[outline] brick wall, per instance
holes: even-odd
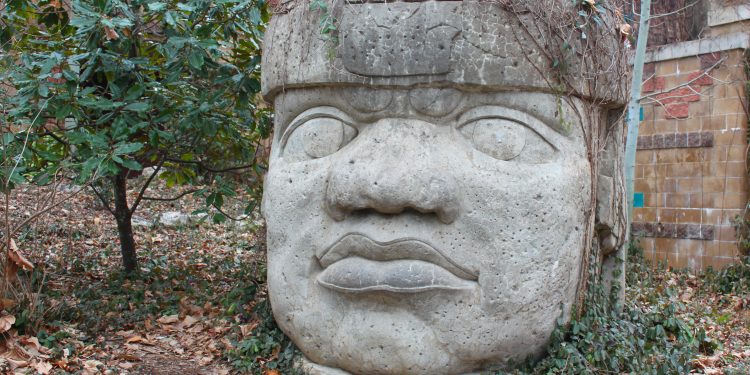
[[[645,67],[643,90],[643,119],[640,125],[635,175],[635,192],[643,197],[642,207],[634,208],[632,233],[639,237],[648,257],[677,268],[689,267],[698,270],[710,266],[718,268],[736,259],[737,251],[732,220],[743,212],[748,196],[746,161],[748,120],[745,112],[746,96],[743,50],[734,50],[651,63]]]

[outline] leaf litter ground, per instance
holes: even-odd
[[[146,201],[136,214],[140,225],[135,228],[141,272],[135,278],[122,275],[116,226],[111,216],[91,193],[82,192],[30,225],[16,239],[20,252],[36,266],[32,271],[20,271],[18,280],[5,285],[0,318],[0,332],[4,332],[0,348],[0,373],[165,374],[228,374],[237,372],[227,358],[227,353],[245,339],[252,338],[261,318],[253,312],[256,304],[265,298],[264,242],[258,226],[252,223],[215,225],[209,223],[167,226],[158,223],[161,214],[175,211],[189,213],[202,207],[202,202],[190,195],[176,202]],[[653,273],[662,290],[678,291],[664,298],[677,300],[685,306],[679,316],[706,330],[708,337],[718,344],[715,349],[693,359],[693,372],[711,374],[750,374],[750,293],[746,287],[730,292],[716,292],[717,277],[714,272],[697,276],[684,272],[661,271]],[[13,193],[9,210],[10,219],[19,221],[33,213],[40,196],[39,188],[25,186]],[[277,370],[263,367],[264,361],[273,361],[281,349],[280,345],[268,358],[250,358],[261,365],[252,367],[265,374],[279,374]],[[628,296],[647,306],[654,301],[639,294],[636,288],[628,288]],[[171,190],[158,183],[151,188],[150,195],[170,194]]]

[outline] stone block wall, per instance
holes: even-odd
[[[646,65],[643,86],[643,116],[639,129],[638,147],[635,175],[636,203],[641,206],[634,209],[632,233],[639,238],[647,256],[656,261],[666,261],[670,267],[681,268],[688,267],[698,270],[710,267],[718,268],[736,260],[737,250],[733,220],[743,213],[748,197],[747,166],[747,94],[744,52],[741,48],[652,62]]]

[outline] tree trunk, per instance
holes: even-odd
[[[131,273],[137,269],[137,258],[131,220],[132,216],[127,201],[127,169],[112,177],[113,183],[115,210],[114,212],[119,234],[123,264],[124,268],[127,273]]]

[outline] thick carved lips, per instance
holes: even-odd
[[[410,238],[387,242],[378,242],[361,234],[353,233],[344,236],[330,247],[316,255],[324,270],[317,278],[318,283],[327,288],[338,291],[357,293],[376,291],[384,291],[400,293],[414,293],[433,290],[464,290],[476,287],[477,275],[456,264],[426,242]]]

